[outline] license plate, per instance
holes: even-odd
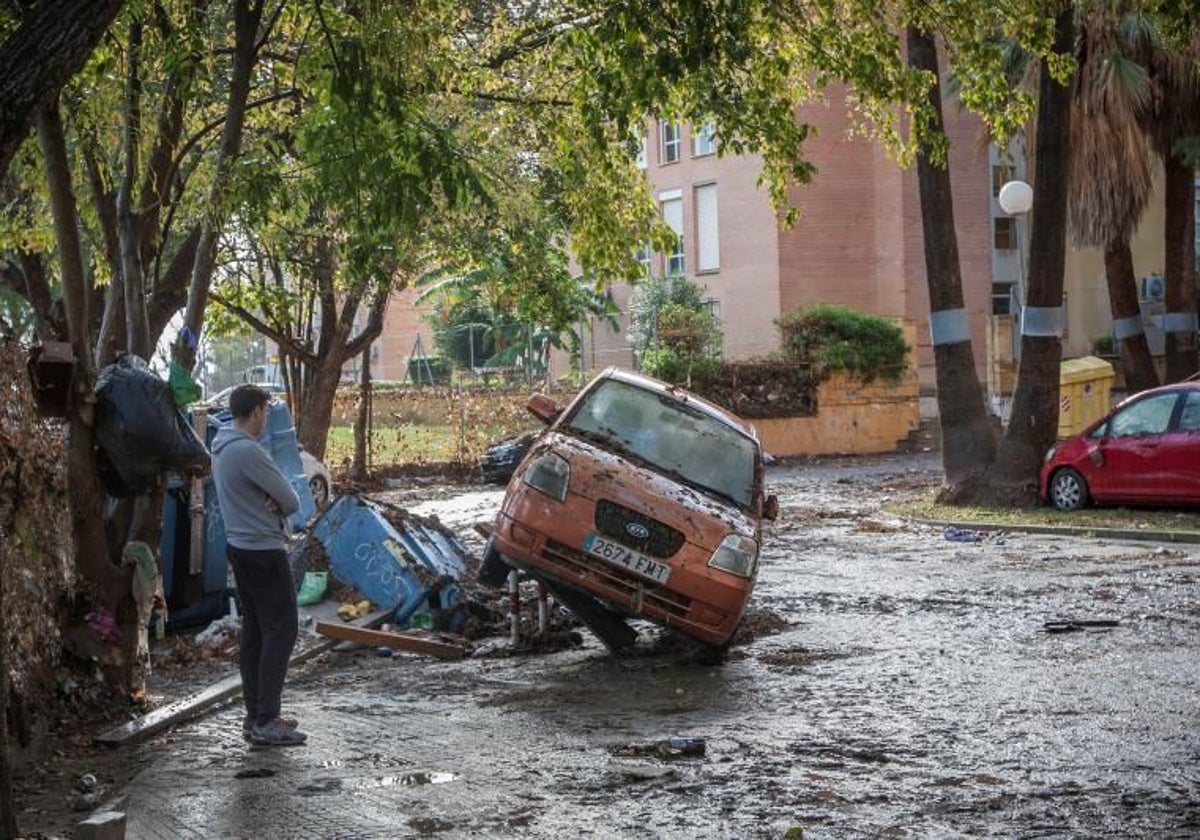
[[[670,574],[669,566],[595,534],[589,534],[584,540],[583,549],[586,553],[627,569],[633,573],[660,584],[665,584]]]

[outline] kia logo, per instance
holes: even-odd
[[[650,536],[650,532],[648,528],[640,523],[636,522],[629,522],[624,526],[628,534],[637,539],[645,539]]]

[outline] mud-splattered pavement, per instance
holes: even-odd
[[[1200,669],[1200,549],[1010,534],[975,543],[949,541],[939,529],[906,524],[881,511],[882,504],[936,484],[936,461],[889,458],[774,470],[771,481],[783,511],[767,538],[752,620],[761,631],[717,669],[688,665],[668,648],[614,661],[589,635],[584,648],[540,656],[440,662],[411,657],[377,658],[372,650],[329,655],[294,675],[284,699],[311,735],[306,748],[252,751],[239,738],[240,711],[232,706],[128,752],[144,769],[127,790],[130,837],[390,837],[407,836],[780,837],[799,827],[805,837],[1094,836],[1190,837],[1200,835]],[[614,756],[615,747],[670,735],[702,736],[708,751],[696,759]],[[432,507],[457,530],[490,515],[500,494],[476,492],[466,499],[442,493]],[[1048,634],[1045,621],[1116,619],[1116,628]]]

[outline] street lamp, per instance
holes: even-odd
[[[1017,217],[1014,221],[1014,232],[1018,253],[1018,267],[1019,273],[1016,294],[1010,294],[1010,313],[1017,316],[1016,321],[1018,325],[1022,323],[1025,298],[1025,254],[1020,234],[1021,218],[1031,210],[1033,201],[1033,190],[1027,182],[1020,180],[1011,180],[1002,185],[998,195],[998,202],[1002,210],[1009,216]],[[1020,357],[1020,341],[1018,331],[1014,330],[1012,338],[1013,350],[1013,359]]]
[[[1004,184],[999,191],[998,202],[1006,214],[1013,216],[1025,215],[1032,208],[1033,194],[1032,188],[1028,183],[1018,180],[1013,180]]]

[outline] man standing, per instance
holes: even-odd
[[[297,607],[294,583],[286,555],[286,518],[299,509],[299,498],[266,450],[256,442],[266,423],[270,396],[263,390],[248,384],[234,389],[228,402],[234,421],[218,431],[212,446],[214,481],[227,536],[227,555],[232,567],[243,614],[240,649],[240,668],[246,712],[242,732],[255,745],[298,746],[307,740],[294,720],[280,716],[282,691],[288,664],[298,633]]]

